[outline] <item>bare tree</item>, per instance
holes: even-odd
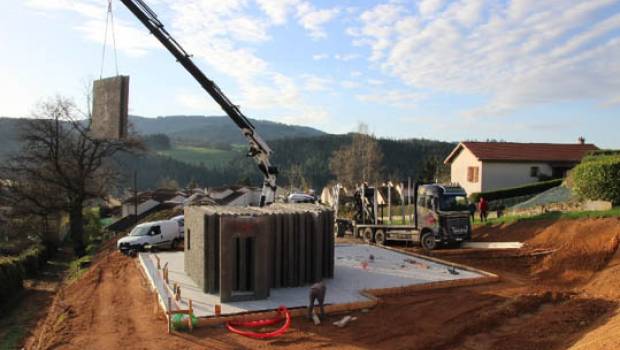
[[[90,137],[88,116],[79,112],[72,101],[58,96],[51,101],[41,104],[31,119],[24,121],[20,129],[21,150],[9,158],[7,162],[0,167],[0,176],[7,181],[6,199],[21,211],[42,216],[60,212],[67,213],[69,217],[70,234],[75,254],[80,257],[85,253],[83,209],[89,200],[105,197],[118,180],[119,174],[112,160],[112,156],[120,152],[141,149],[141,144],[134,136],[123,140],[103,140]]]
[[[368,127],[364,124],[360,124],[358,128],[359,132],[354,134],[351,145],[343,147],[334,152],[330,160],[330,169],[334,175],[336,175],[338,181],[346,186],[354,186],[362,182],[367,182],[371,184],[376,183],[382,180],[382,168],[383,154],[379,144],[374,136],[367,134]]]

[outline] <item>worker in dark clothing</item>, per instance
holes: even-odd
[[[468,211],[470,215],[472,222],[472,224],[475,220],[476,204],[472,202],[468,204]]]
[[[314,309],[315,299],[318,303],[320,308],[320,317],[323,318],[324,316],[324,303],[326,292],[326,286],[323,281],[316,283],[310,287],[309,299],[310,303],[308,313],[308,317],[312,319],[313,307]]]
[[[483,198],[485,197],[480,197],[479,203],[478,205],[480,213],[480,217],[481,221],[482,222],[486,221],[488,213],[488,202]]]

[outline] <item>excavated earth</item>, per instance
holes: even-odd
[[[431,255],[444,259],[473,266],[499,274],[502,281],[493,284],[413,293],[409,295],[383,297],[381,303],[371,311],[351,313],[358,318],[341,329],[330,324],[344,315],[330,315],[319,327],[302,318],[295,318],[290,330],[283,336],[269,340],[255,340],[229,333],[224,327],[201,328],[191,333],[166,334],[166,326],[163,315],[156,313],[152,295],[135,261],[114,251],[112,245],[101,253],[89,271],[79,280],[61,289],[44,320],[40,322],[25,345],[30,349],[278,349],[309,349],[313,348],[356,349],[620,349],[620,254],[617,249],[620,236],[620,219],[595,219],[523,222],[509,225],[477,228],[474,235],[476,241],[525,241],[524,248],[517,250],[436,250]],[[419,250],[400,246],[405,250]]]

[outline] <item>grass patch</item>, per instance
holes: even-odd
[[[88,269],[93,259],[93,255],[87,255],[80,258],[74,260],[69,263],[68,280],[69,282],[73,282],[79,279]]]
[[[172,149],[159,151],[158,154],[169,157],[176,160],[200,166],[209,167],[220,167],[224,166],[239,154],[240,150],[234,146],[232,150],[224,150],[212,148],[189,146],[176,146]]]
[[[519,215],[511,216],[502,216],[504,217],[490,219],[484,223],[477,222],[477,226],[487,225],[510,224],[518,222],[526,221],[547,220],[568,219],[602,218],[616,217],[620,217],[620,207],[615,207],[610,210],[602,211],[581,211],[559,212],[549,212],[532,216],[523,216]]]

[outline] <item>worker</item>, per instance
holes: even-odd
[[[314,284],[310,287],[309,298],[310,303],[308,311],[308,318],[312,319],[313,307],[314,309],[315,299],[318,303],[320,308],[320,318],[324,318],[324,303],[326,292],[326,287],[325,282],[321,281]]]
[[[480,212],[480,216],[481,222],[482,222],[486,221],[487,217],[488,207],[488,203],[485,199],[484,197],[480,197],[478,208]]]
[[[475,221],[476,204],[472,202],[468,204],[468,211],[470,215],[473,224]]]

